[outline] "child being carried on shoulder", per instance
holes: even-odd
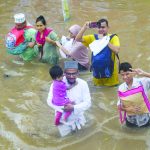
[[[51,68],[50,67],[49,73],[51,77],[53,80],[53,94],[52,103],[57,106],[60,106],[60,109],[62,109],[62,112],[58,111],[56,112],[55,121],[55,125],[58,125],[62,122],[60,121],[63,113],[64,106],[68,105],[69,104],[74,104],[74,102],[67,97],[66,89],[67,90],[68,90],[75,86],[76,85],[72,86],[67,86],[65,82],[63,82],[63,71],[61,67],[57,65],[56,65]],[[62,119],[63,121],[67,121],[68,117],[70,116],[72,112],[70,111],[68,111],[64,113],[64,118]]]

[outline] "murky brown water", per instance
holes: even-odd
[[[63,21],[60,0],[33,0],[0,0],[0,150],[66,150],[127,150],[150,150],[150,128],[137,130],[130,129],[119,126],[116,108],[117,97],[116,94],[117,87],[111,88],[95,88],[91,83],[91,73],[80,74],[80,77],[88,81],[90,87],[92,99],[92,108],[88,111],[87,116],[89,123],[84,130],[64,138],[60,138],[57,130],[53,124],[53,119],[54,111],[47,106],[46,100],[50,82],[48,71],[49,65],[36,62],[26,63],[14,61],[14,57],[5,53],[4,40],[5,35],[13,25],[13,15],[17,12],[24,12],[27,16],[28,21],[34,24],[36,17],[42,14],[46,17],[48,24],[60,35],[67,34],[67,30],[70,25],[77,23],[81,25],[88,20],[97,20],[102,17],[107,17],[110,23],[111,28],[110,31],[119,35],[121,42],[121,46],[120,57],[122,61],[128,61],[132,63],[134,67],[141,67],[150,72],[150,67],[149,63],[150,59],[149,51],[150,47],[149,37],[150,29],[150,0],[134,0],[130,1],[126,0],[81,0],[70,0],[71,16],[72,16],[70,21],[65,23]],[[11,76],[5,79],[4,74],[10,75]],[[91,33],[95,30],[86,32]]]

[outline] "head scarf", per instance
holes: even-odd
[[[82,28],[78,25],[74,25],[70,27],[69,30],[75,37],[79,32],[81,29]]]

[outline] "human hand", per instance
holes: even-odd
[[[33,48],[35,44],[35,42],[29,42],[28,45],[28,47]]]
[[[42,47],[42,44],[37,43],[38,48],[39,47]]]
[[[69,104],[71,103],[68,104],[64,106],[64,111],[73,111],[74,109],[74,108],[73,104]]]
[[[55,42],[49,38],[50,37],[45,37],[45,41],[53,44]]]
[[[56,41],[56,45],[60,48],[62,46],[59,41]]]
[[[50,42],[52,40],[48,37],[45,37],[45,41]]]
[[[84,29],[88,29],[89,27],[90,21],[89,21],[85,22],[85,24],[83,26]]]
[[[140,68],[134,69],[130,68],[130,70],[133,71],[131,72],[136,74],[139,75],[144,75],[146,73],[141,69]]]

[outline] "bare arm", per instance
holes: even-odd
[[[115,46],[109,42],[108,45],[111,50],[115,53],[118,54],[120,50],[120,46]]]
[[[28,45],[28,47],[33,48],[36,43],[34,42],[29,42]]]
[[[67,55],[69,56],[70,55],[69,51],[62,46],[59,41],[56,41],[56,45]]]
[[[130,73],[135,73],[136,75],[140,75],[141,76],[150,78],[150,73],[146,72],[139,68],[135,69],[132,69],[131,67],[132,72]]]
[[[47,42],[53,45],[56,45],[56,42],[48,37],[45,37],[46,42]]]
[[[86,22],[81,29],[77,35],[75,39],[77,41],[83,42],[82,41],[82,37],[85,31],[89,28],[89,23],[91,22]]]

